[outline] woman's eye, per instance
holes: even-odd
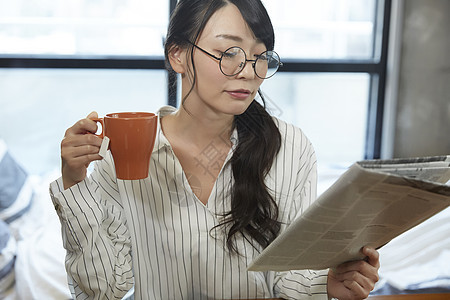
[[[228,58],[232,58],[236,56],[237,55],[239,54],[235,51],[227,50],[229,51],[221,52],[222,57]]]
[[[223,52],[221,53],[222,57],[227,58],[232,58],[236,56],[237,54],[233,52],[227,51],[228,52]]]
[[[255,55],[255,59],[264,60],[262,61],[267,61],[268,59],[267,55],[266,54],[262,54],[260,55]]]

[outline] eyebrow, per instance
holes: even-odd
[[[217,37],[216,38],[226,39],[231,40],[237,42],[243,42],[243,39],[241,37],[233,35],[227,34],[219,34],[215,36]],[[263,43],[263,41],[259,39],[256,39],[257,43]]]
[[[232,40],[238,42],[243,42],[243,39],[241,37],[233,35],[227,34],[220,34],[215,36],[217,37],[215,38],[219,38]]]

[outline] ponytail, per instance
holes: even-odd
[[[231,210],[225,214],[225,219],[219,226],[226,224],[230,226],[227,235],[226,243],[230,251],[238,253],[233,237],[235,233],[240,233],[248,240],[248,236],[264,248],[273,241],[280,231],[280,224],[278,220],[278,206],[269,192],[265,183],[265,177],[269,173],[275,157],[279,151],[281,143],[281,135],[273,119],[261,104],[254,100],[243,114],[234,117],[234,125],[238,133],[238,144],[230,161],[234,180],[231,190]],[[265,103],[262,94],[260,93],[263,103]]]

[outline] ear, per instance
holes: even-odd
[[[175,45],[169,50],[168,55],[168,57],[170,64],[172,68],[176,73],[183,74],[186,72],[186,50],[176,45]]]

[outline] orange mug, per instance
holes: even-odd
[[[148,177],[150,160],[155,140],[157,127],[157,117],[154,113],[140,112],[122,112],[108,114],[103,118],[92,119],[102,124],[102,131],[98,136],[102,138],[106,136],[110,139],[109,146],[114,161],[116,172],[117,179],[130,180],[143,179]]]

